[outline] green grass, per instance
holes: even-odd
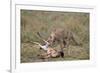
[[[20,47],[21,51],[21,61],[22,63],[31,62],[40,62],[45,60],[43,60],[38,58],[37,55],[38,54],[40,53],[39,47],[31,43],[30,42],[30,41],[43,43],[44,42],[40,39],[38,37],[36,34],[38,32],[40,32],[43,38],[46,39],[47,39],[54,28],[60,28],[58,27],[65,29],[66,31],[68,30],[72,31],[75,35],[75,39],[80,43],[82,43],[82,45],[80,46],[73,45],[73,42],[69,43],[72,45],[69,46],[69,50],[68,52],[66,47],[64,50],[65,50],[64,53],[65,51],[65,56],[62,60],[62,58],[51,58],[48,60],[46,61],[61,61],[78,60],[85,60],[89,59],[89,52],[90,54],[89,50],[90,46],[89,48],[89,13],[73,12],[57,12],[43,11],[39,11],[25,10],[21,10],[21,49]],[[58,45],[53,48],[59,48],[59,45],[55,44]],[[69,56],[68,54],[69,52]]]

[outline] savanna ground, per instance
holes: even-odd
[[[89,44],[89,13],[73,12],[61,12],[43,11],[27,10],[21,10],[21,49],[20,47],[21,51],[21,63],[39,62],[48,61],[63,61],[80,60],[89,60],[89,47],[90,49]],[[61,28],[66,29],[72,31],[75,35],[75,40],[76,40],[83,45],[78,46],[73,44],[73,42],[71,42],[69,47],[69,51],[67,51],[67,48],[64,48],[65,57],[64,58],[58,57],[60,58],[51,58],[47,60],[43,60],[38,57],[37,54],[41,53],[41,52],[38,46],[30,42],[37,42],[42,43],[44,42],[40,39],[39,38],[36,33],[39,32],[40,32],[44,39],[47,39],[54,28]],[[54,48],[59,49],[59,44],[55,44],[54,47]],[[70,53],[69,54],[69,55],[66,54]]]

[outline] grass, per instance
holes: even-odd
[[[69,60],[67,61],[72,60],[84,60],[89,59],[89,52],[88,54],[87,49],[77,46],[69,46],[69,48],[68,52],[66,47],[64,50],[65,55],[64,58],[58,57],[60,58],[53,58],[47,60],[49,61],[62,61]],[[28,62],[40,62],[45,60],[38,58],[38,56],[37,55],[41,53],[41,52],[38,46],[37,45],[33,45],[30,43],[24,43],[22,44],[21,55],[21,62],[27,63]],[[60,46],[56,47],[55,47],[58,51],[58,47]]]
[[[37,37],[36,33],[39,32],[40,32],[43,38],[46,39],[47,39],[54,28],[60,28],[58,27],[65,29],[66,31],[68,30],[72,31],[75,35],[75,39],[80,43],[82,43],[82,45],[80,46],[73,45],[73,42],[71,42],[69,48],[68,48],[69,50],[68,51],[66,47],[64,50],[65,56],[64,58],[50,58],[49,60],[44,60],[46,61],[63,61],[80,60],[88,60],[89,58],[89,52],[90,54],[89,50],[90,46],[89,48],[89,13],[73,12],[56,12],[45,11],[25,10],[21,10],[21,49],[20,47],[21,51],[21,63],[38,62],[40,62],[45,61],[43,60],[38,58],[37,55],[38,54],[42,51],[39,50],[39,47],[31,43],[30,42],[30,41],[43,43],[43,41]],[[56,44],[57,46],[53,47],[58,49],[59,47],[60,46]]]

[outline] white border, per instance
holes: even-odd
[[[22,71],[23,72],[28,71],[32,71],[34,72],[40,70],[42,71],[43,70],[61,69],[75,68],[79,68],[81,67],[83,68],[96,65],[95,60],[95,36],[94,38],[95,32],[94,34],[95,30],[95,24],[94,26],[95,20],[94,22],[95,17],[94,15],[95,9],[92,8],[94,7],[88,7],[90,8],[86,7],[87,8],[83,7],[79,6],[80,7],[72,7],[75,5],[71,6],[54,6],[50,5],[52,6],[38,5],[33,5],[15,4],[15,7],[12,9],[15,9],[11,12],[13,12],[12,15],[12,25],[13,23],[12,28],[12,47],[11,45],[12,49],[11,48],[12,56],[12,61],[11,59],[12,64],[11,66],[12,72],[18,72]],[[36,63],[32,63],[20,64],[20,42],[19,44],[20,40],[20,32],[19,34],[20,30],[20,9],[35,10],[56,11],[75,12],[89,12],[90,14],[90,40],[91,38],[90,45],[90,60],[75,61],[71,61],[55,62],[46,62]]]

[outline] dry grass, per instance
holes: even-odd
[[[75,39],[79,42],[83,44],[80,46],[73,45],[73,42],[69,43],[72,45],[69,46],[69,50],[68,52],[66,47],[64,50],[65,50],[64,53],[65,51],[65,56],[62,60],[62,58],[52,58],[48,60],[51,61],[60,61],[67,60],[65,61],[74,60],[85,60],[89,59],[89,47],[90,49],[89,44],[89,13],[70,12],[57,12],[41,11],[37,11],[25,10],[21,10],[21,61],[22,63],[29,62],[40,62],[45,60],[43,60],[38,58],[37,55],[38,54],[40,53],[39,47],[29,42],[31,41],[36,42],[36,41],[42,43],[44,43],[37,37],[36,32],[41,32],[42,35],[44,39],[47,39],[50,34],[52,30],[52,29],[60,27],[61,28],[72,31],[74,33],[75,37]],[[58,46],[56,43],[55,48],[59,48],[59,44]],[[48,61],[47,59],[46,61]]]
[[[64,50],[65,55],[64,58],[58,57],[60,58],[53,58],[46,60],[49,61],[62,61],[69,60],[67,61],[72,60],[84,60],[89,59],[89,51],[88,53],[87,49],[77,46],[71,46],[68,48],[70,50],[66,50],[68,49],[66,48]],[[41,51],[37,45],[33,45],[30,43],[24,43],[22,44],[21,55],[21,62],[37,62],[46,61],[42,59],[40,59],[37,55],[44,52],[42,51]],[[58,50],[59,50],[59,46],[57,47],[53,47],[56,48]]]

